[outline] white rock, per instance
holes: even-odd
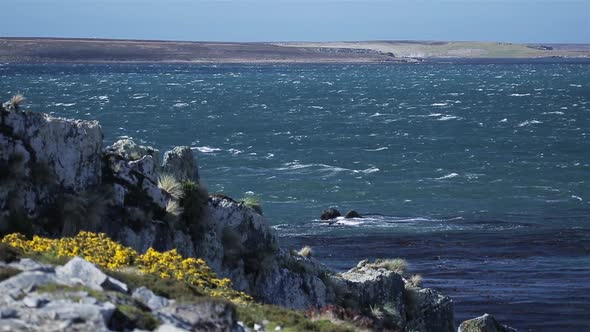
[[[152,310],[157,310],[164,307],[168,305],[169,301],[165,298],[154,294],[151,290],[143,286],[138,288],[133,292],[132,297],[146,305],[146,306]]]
[[[73,257],[68,263],[63,266],[56,268],[56,276],[63,282],[72,284],[79,283],[87,287],[97,290],[109,289],[124,292],[128,291],[127,285],[115,279],[110,277],[105,274],[93,264],[79,257]]]

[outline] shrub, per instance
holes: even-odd
[[[224,228],[222,235],[222,239],[221,237],[224,253],[224,264],[231,266],[237,264],[240,260],[242,256],[243,246],[242,246],[240,237],[238,233],[229,228]]]
[[[0,243],[0,262],[10,263],[19,259],[20,259],[23,251],[17,248],[14,248],[4,243]]]
[[[370,267],[376,269],[381,268],[400,274],[404,274],[407,271],[408,265],[407,261],[403,259],[395,258],[397,259],[378,259],[373,263],[366,264]]]
[[[14,207],[10,207],[8,214],[4,216],[0,216],[0,236],[12,233],[19,233],[23,234],[28,237],[32,236],[34,232],[33,226],[33,222],[27,215],[22,208],[15,205],[14,202],[8,202]],[[18,200],[15,196],[9,200]]]
[[[183,210],[181,217],[194,239],[200,238],[205,231],[207,226],[206,221],[206,212],[209,197],[206,188],[203,187],[192,181],[187,181],[182,184],[182,194],[179,201],[180,206]]]
[[[180,182],[173,176],[169,174],[164,174],[159,177],[158,182],[158,187],[163,190],[170,194],[173,200],[178,200],[183,193],[183,188]]]
[[[99,229],[103,218],[106,214],[109,206],[112,203],[111,198],[111,192],[102,188],[95,188],[97,189],[87,191],[79,195],[73,194],[61,194],[56,201],[57,217],[62,223],[61,232],[63,236],[72,236],[76,234],[81,230],[95,231]]]
[[[159,324],[157,319],[153,315],[146,311],[144,311],[133,305],[121,304],[117,306],[109,323],[109,328],[114,330],[123,331],[129,331],[137,329],[142,330],[153,330],[158,327]]]
[[[299,255],[304,257],[309,258],[313,256],[313,249],[309,246],[304,246],[298,253]]]
[[[24,156],[18,153],[14,153],[6,160],[0,160],[0,184],[11,184],[15,182],[20,180],[24,175],[25,168],[24,161]]]
[[[243,198],[242,198],[240,202],[242,204],[249,208],[253,209],[257,213],[261,215],[263,214],[262,206],[260,200],[260,198],[255,196],[247,196]]]

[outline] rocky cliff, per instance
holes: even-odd
[[[421,288],[406,276],[382,265],[363,262],[346,273],[335,273],[313,258],[281,249],[274,233],[257,210],[224,196],[208,196],[200,185],[196,161],[189,147],[177,147],[164,154],[164,163],[160,164],[159,150],[135,144],[132,140],[123,139],[104,149],[102,129],[97,122],[61,119],[40,113],[19,111],[17,102],[7,102],[0,108],[0,235],[16,231],[27,234],[39,234],[52,237],[72,235],[81,230],[103,232],[125,245],[143,253],[150,247],[160,251],[176,248],[184,257],[203,257],[219,276],[230,278],[236,289],[252,295],[257,301],[297,309],[318,309],[333,306],[364,312],[379,311],[388,318],[388,326],[399,330],[426,331],[454,331],[452,300],[433,290]]]

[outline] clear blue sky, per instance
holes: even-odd
[[[590,0],[383,0],[0,0],[5,10],[0,20],[0,36],[93,37],[217,41],[326,41],[349,40],[467,40],[521,42],[564,42],[590,43]]]

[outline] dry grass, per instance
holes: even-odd
[[[305,246],[297,253],[301,256],[308,258],[313,256],[313,249],[309,246]]]
[[[174,200],[178,200],[183,193],[181,184],[174,176],[167,174],[162,174],[158,180],[158,187],[166,192],[171,195]]]
[[[423,278],[422,277],[420,274],[415,274],[410,277],[407,282],[408,282],[410,286],[415,287],[421,287],[422,285]]]
[[[9,102],[11,106],[15,109],[19,109],[17,108],[27,99],[21,94],[19,93],[13,96],[12,97]]]
[[[183,211],[182,206],[181,208],[178,202],[178,201],[172,199],[168,201],[166,205],[166,211],[167,213],[177,217],[181,215]]]
[[[405,274],[408,268],[408,264],[406,260],[397,258],[395,259],[383,259],[385,260],[379,259],[372,263],[368,264],[369,267],[376,268],[383,268],[390,271],[400,274]]]

